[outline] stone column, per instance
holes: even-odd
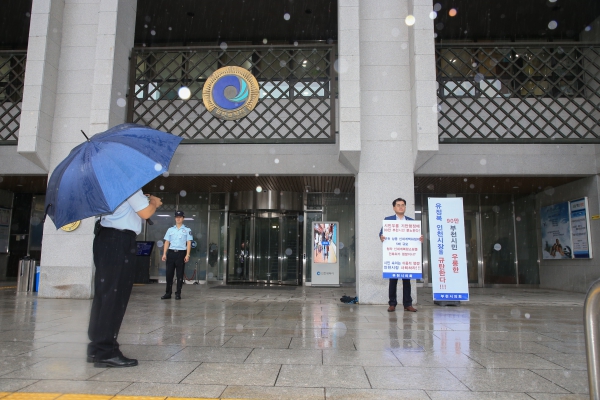
[[[25,117],[25,139],[19,143],[19,152],[39,164],[46,165],[50,172],[76,146],[85,140],[80,131],[84,130],[89,135],[125,121],[125,98],[128,74],[128,56],[134,40],[135,13],[137,4],[135,0],[89,0],[85,2],[73,2],[61,0],[33,0],[30,41],[41,35],[46,43],[30,49],[32,57],[28,54],[24,101],[31,105]],[[90,298],[93,294],[93,274],[94,270],[92,252],[93,230],[93,218],[87,218],[76,231],[67,233],[57,229],[49,218],[45,222],[42,252],[40,288],[39,296],[53,298]],[[45,37],[34,22],[34,18],[48,21]],[[41,93],[41,100],[36,99],[36,93]],[[44,80],[39,82],[40,73]]]

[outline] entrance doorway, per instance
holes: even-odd
[[[301,277],[300,259],[299,252],[302,247],[301,239],[302,225],[298,213],[263,212],[259,211],[251,213],[229,213],[229,221],[227,275],[227,283],[269,283],[298,285]]]

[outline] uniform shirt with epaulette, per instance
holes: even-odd
[[[187,241],[192,241],[193,239],[191,229],[182,224],[181,228],[178,229],[176,225],[168,229],[163,239],[169,241],[169,250],[187,250]]]

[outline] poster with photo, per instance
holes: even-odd
[[[540,214],[541,225],[542,247],[543,259],[569,259],[573,258],[572,251],[571,226],[569,207],[569,202],[560,203],[542,207]]]

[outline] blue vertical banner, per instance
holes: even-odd
[[[464,223],[463,198],[428,198],[429,212],[430,250],[431,258],[432,286],[433,300],[438,301],[468,301],[469,299],[465,236]]]
[[[569,205],[570,211],[570,223],[572,242],[573,258],[578,258],[591,259],[592,257],[591,241],[589,227],[588,199],[586,197],[579,199],[570,201]]]

